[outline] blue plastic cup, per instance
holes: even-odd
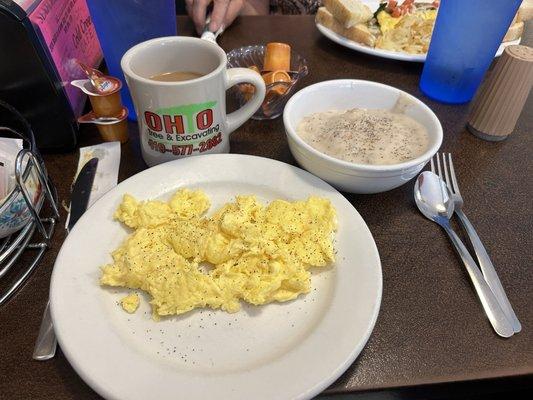
[[[175,0],[86,0],[99,40],[110,76],[118,77],[125,84],[125,79],[120,64],[121,58],[128,49],[139,43],[153,38],[165,36],[173,36],[177,33]],[[137,120],[132,100],[126,84],[121,88],[121,96],[123,104],[128,108],[130,119]]]
[[[442,0],[439,9],[428,53],[420,81],[420,88],[424,94],[433,99],[444,103],[459,104],[469,102],[473,97],[496,53],[520,5],[521,0]]]

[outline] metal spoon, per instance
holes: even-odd
[[[463,262],[472,281],[475,289],[480,299],[485,312],[497,334],[503,337],[509,337],[513,335],[514,331],[510,321],[507,318],[498,301],[486,282],[479,268],[460,239],[451,227],[449,221],[454,212],[454,203],[451,199],[448,189],[442,180],[435,174],[429,171],[426,171],[419,175],[416,181],[414,189],[415,202],[424,216],[440,225],[446,232]]]

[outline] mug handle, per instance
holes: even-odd
[[[260,74],[247,68],[231,68],[226,71],[227,75],[226,85],[225,83],[226,90],[235,85],[241,83],[250,83],[254,85],[255,91],[251,99],[242,107],[238,110],[231,113],[226,116],[226,123],[229,134],[239,127],[253,115],[261,105],[264,99],[266,90],[264,81]]]

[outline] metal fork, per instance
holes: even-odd
[[[456,215],[457,215],[471,242],[478,260],[479,265],[487,283],[494,294],[516,333],[521,331],[521,325],[507,297],[494,267],[485,248],[473,226],[462,210],[464,202],[460,192],[454,169],[451,153],[448,153],[448,162],[446,159],[446,154],[435,154],[437,168],[436,172],[433,157],[431,160],[431,170],[439,176],[445,182],[451,193],[452,200],[454,201]],[[441,169],[441,157],[443,166]]]

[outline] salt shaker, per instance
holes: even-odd
[[[513,45],[506,48],[491,73],[481,87],[475,98],[467,124],[468,130],[476,136],[485,140],[494,141],[504,140],[513,131],[533,84],[533,48],[521,45]]]

